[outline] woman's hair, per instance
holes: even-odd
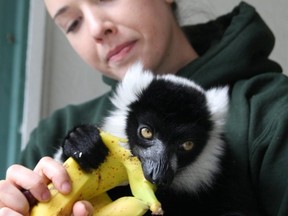
[[[174,1],[171,5],[173,11],[175,12],[177,9],[177,3],[175,2]]]
[[[176,2],[173,2],[171,5],[172,13],[173,11],[176,20],[178,21],[179,20],[179,16],[178,12],[177,8],[178,10],[178,6]]]

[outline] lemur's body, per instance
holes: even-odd
[[[198,85],[191,81],[171,75],[156,76],[149,72],[143,72],[143,68],[139,64],[132,67],[118,87],[112,101],[115,107],[110,116],[106,118],[100,127],[104,130],[120,137],[127,137],[129,141],[128,147],[134,155],[138,156],[141,162],[145,176],[148,180],[158,185],[157,193],[167,215],[182,215],[189,210],[192,215],[239,215],[229,213],[238,210],[228,196],[223,206],[222,200],[227,195],[224,182],[217,180],[228,179],[223,174],[222,164],[226,155],[226,146],[222,136],[224,128],[229,101],[227,87],[210,89],[206,91]],[[87,170],[97,167],[105,158],[107,150],[97,139],[96,126],[90,125],[81,125],[70,132],[64,140],[64,159],[72,155]],[[76,149],[81,154],[81,155],[74,154]]]

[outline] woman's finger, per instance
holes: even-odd
[[[72,216],[82,216],[93,215],[93,209],[94,211],[92,204],[87,201],[79,201],[75,203],[73,207],[73,212]]]
[[[57,190],[64,194],[68,194],[71,190],[71,183],[70,178],[66,170],[60,162],[56,161],[52,158],[48,157],[43,157],[36,166],[34,170],[35,172],[51,181]]]
[[[21,188],[22,189],[29,190],[31,193],[37,200],[42,201],[46,201],[50,199],[50,192],[47,187],[47,185],[48,179],[44,176],[40,175],[37,173],[27,168],[20,165],[12,165],[12,166],[8,168],[6,175],[6,181],[8,181],[16,187],[17,187],[20,193]]]
[[[25,197],[17,187],[10,182],[6,180],[2,180],[1,182],[0,180],[0,195],[1,193],[0,200],[0,216],[5,215],[5,216],[9,215],[27,215],[29,211],[29,204],[26,199]]]
[[[12,209],[5,207],[1,208],[0,209],[0,216],[18,216],[29,215],[27,214],[21,214],[12,210]]]

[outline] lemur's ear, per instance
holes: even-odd
[[[229,93],[229,87],[227,86],[223,86],[225,87],[218,87],[212,88],[206,91],[206,96],[209,110],[210,110],[212,120],[214,121],[217,126],[223,127],[224,123],[225,125],[225,120],[228,112],[229,104],[229,96],[228,91]]]

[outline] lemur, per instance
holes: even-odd
[[[216,87],[206,90],[193,81],[172,74],[156,75],[148,70],[143,69],[142,63],[135,63],[127,72],[124,78],[118,85],[111,100],[115,107],[99,126],[88,124],[80,125],[71,130],[64,139],[62,149],[58,153],[64,160],[70,156],[74,157],[85,170],[96,168],[105,160],[108,150],[99,138],[99,127],[104,130],[116,136],[129,139],[126,148],[130,149],[132,153],[140,159],[144,174],[146,179],[157,185],[157,195],[164,208],[165,215],[183,215],[190,211],[192,215],[241,215],[236,203],[235,205],[225,187],[226,178],[224,162],[227,154],[227,147],[224,136],[225,124],[229,107],[229,86]],[[80,156],[74,152],[82,152]]]

